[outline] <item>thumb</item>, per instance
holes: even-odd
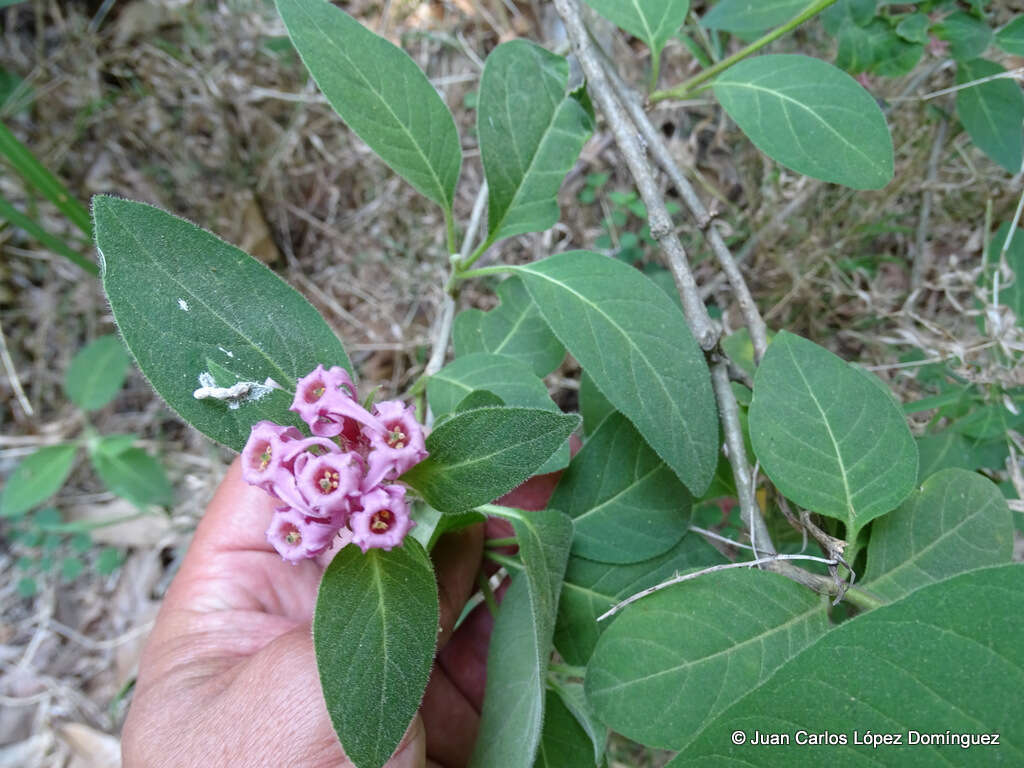
[[[319,682],[310,626],[304,625],[281,635],[239,666],[236,674],[219,697],[223,717],[229,717],[242,754],[262,755],[261,765],[300,765],[312,768],[352,768],[333,729]],[[422,722],[418,713],[385,768],[423,768],[425,764],[425,735]],[[266,727],[268,723],[280,724],[279,729]],[[224,757],[237,759],[238,752]],[[221,764],[236,764],[229,760]]]

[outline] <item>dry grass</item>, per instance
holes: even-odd
[[[440,213],[393,174],[341,125],[306,77],[270,5],[254,0],[207,3],[119,3],[99,24],[79,6],[40,1],[3,10],[0,66],[25,78],[34,96],[28,109],[2,118],[82,200],[98,192],[150,201],[208,228],[262,258],[311,299],[345,342],[367,385],[401,394],[422,370],[447,266]],[[656,109],[655,114],[683,167],[692,167],[738,247],[755,232],[759,243],[744,256],[752,287],[771,326],[803,333],[852,360],[889,367],[913,349],[935,358],[967,353],[962,372],[981,387],[1022,385],[1020,332],[1011,320],[999,334],[978,331],[974,289],[987,223],[1009,221],[1021,190],[1020,177],[1009,180],[954,131],[932,173],[929,158],[940,110],[952,111],[951,101],[891,101],[897,180],[881,192],[856,194],[800,177],[765,161],[711,103]],[[86,576],[69,588],[50,577],[33,601],[15,597],[16,556],[0,535],[0,765],[116,766],[116,738],[142,640],[197,519],[231,456],[181,424],[134,373],[120,397],[92,420],[100,432],[135,432],[163,459],[178,491],[173,515],[104,530],[95,537],[127,549],[126,565],[111,577]],[[6,344],[35,415],[16,404],[10,377],[0,376],[0,476],[37,446],[80,437],[84,422],[62,395],[61,377],[76,349],[113,326],[98,283],[14,229],[0,229],[0,304]],[[482,177],[466,96],[475,89],[481,62],[498,42],[521,34],[557,47],[562,38],[546,3],[477,0],[426,3],[353,1],[346,9],[401,43],[427,72],[455,112],[467,157],[455,207],[466,221]],[[598,130],[563,190],[563,223],[548,233],[520,237],[500,248],[503,260],[528,260],[553,251],[593,245],[608,206],[574,204],[587,172],[612,172],[609,189],[632,187],[608,134]],[[124,506],[102,490],[86,467],[80,465],[56,501],[67,517],[116,517]],[[908,303],[909,272],[925,187],[933,192],[923,289]],[[646,53],[615,36],[612,48],[627,77],[642,83]],[[914,366],[879,370],[904,400],[921,396]],[[702,286],[717,286],[717,273],[697,235],[683,224]],[[682,80],[694,67],[680,46],[666,52],[664,82]],[[0,194],[23,209],[31,204],[18,179],[0,175]],[[39,203],[34,214],[51,232],[75,235],[56,211]],[[660,765],[665,761],[620,744],[617,765]],[[915,86],[914,94],[950,84],[950,71],[939,68]],[[726,293],[712,290],[728,328],[739,327]],[[462,302],[488,306],[494,300],[478,286],[468,286]],[[876,95],[895,97],[908,82],[878,82]],[[816,46],[801,34],[789,45]]]

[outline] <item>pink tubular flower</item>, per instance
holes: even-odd
[[[399,485],[382,486],[362,495],[362,510],[353,512],[349,519],[349,526],[353,533],[353,541],[364,553],[371,548],[378,548],[388,551],[401,544],[405,536],[415,523],[410,518],[408,505],[404,498],[406,489]]]
[[[275,511],[267,535],[268,540],[285,560],[296,563],[303,559],[314,557],[326,549],[338,532],[339,526],[328,524],[307,518],[294,508],[282,507]]]
[[[302,439],[302,435],[297,428],[280,426],[268,421],[260,421],[252,426],[250,437],[242,453],[242,463],[243,479],[248,483],[273,493],[271,488],[283,469],[289,448],[288,443]]]
[[[308,505],[309,515],[335,520],[342,526],[350,509],[349,496],[359,493],[364,473],[363,459],[357,454],[347,452],[313,456],[300,468],[296,462],[298,488]]]
[[[343,436],[348,444],[358,440],[361,425],[379,428],[380,422],[358,403],[354,385],[348,373],[338,365],[325,371],[321,364],[314,371],[297,382],[296,394],[291,408],[308,424],[312,433],[317,436],[330,437]]]
[[[368,471],[363,487],[369,489],[386,480],[393,480],[427,456],[422,428],[416,420],[413,406],[405,407],[401,401],[383,401],[375,406],[375,414],[384,426],[383,430],[363,428],[363,433],[369,441],[371,450],[368,456]]]

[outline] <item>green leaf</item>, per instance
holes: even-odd
[[[81,575],[84,567],[83,562],[78,557],[66,557],[61,560],[61,579],[66,583],[74,581]]]
[[[497,406],[503,406],[506,404],[502,398],[487,390],[475,390],[460,400],[456,407],[454,412],[457,413],[482,407]]]
[[[545,698],[543,729],[535,760],[533,764],[534,768],[561,768],[591,765],[592,752],[590,738],[559,696],[552,691],[548,691]]]
[[[92,464],[100,478],[111,492],[141,507],[152,504],[161,505],[170,504],[173,499],[173,490],[160,462],[140,448],[132,447],[114,455],[98,452],[91,455]]]
[[[488,186],[488,244],[521,233],[544,231],[559,220],[558,191],[593,128],[591,117],[580,103],[568,90],[569,68],[566,60],[529,41],[519,39],[501,44],[488,56],[481,79],[477,123],[481,157]]]
[[[852,367],[826,349],[786,331],[780,332],[769,348],[755,378],[754,396],[748,415],[753,448],[766,474],[784,495],[805,508],[845,522],[848,542],[867,522],[895,508],[911,492],[916,481],[918,464],[917,450],[902,413],[892,397],[872,375]]]
[[[692,746],[669,764],[670,768],[697,765],[756,764],[760,766],[884,765],[907,767],[1024,762],[1024,732],[1018,710],[1007,702],[1018,702],[1024,682],[1024,645],[1020,641],[1020,617],[1024,609],[1024,567],[1013,565],[974,571],[921,589],[906,598],[843,623],[784,665],[772,678],[721,715]],[[847,745],[830,747],[798,745],[792,740],[789,747],[763,748],[733,744],[732,734],[738,730],[750,739],[755,731],[795,734],[802,729],[813,734],[845,734]],[[999,746],[976,745],[967,750],[954,743],[910,743],[911,730],[917,734],[999,734]],[[902,734],[902,745],[854,746],[854,729],[862,740],[866,734]]]
[[[76,226],[88,237],[92,237],[92,229],[88,211],[70,192],[65,185],[40,163],[33,153],[14,136],[4,123],[0,121],[0,156],[5,157],[13,169],[17,172],[35,189],[52,203]]]
[[[917,64],[924,52],[924,44],[908,42],[899,36],[886,20],[876,19],[865,28],[849,22],[843,24],[838,36],[839,47],[837,52],[836,65],[850,73],[854,74],[866,71],[885,77],[898,77],[908,74]]]
[[[1021,428],[1024,424],[1024,412],[1015,415],[1001,403],[992,403],[976,408],[963,418],[956,420],[950,428],[955,431],[981,441],[1002,438],[1006,436],[1009,430]]]
[[[614,408],[599,390],[591,377],[585,370],[581,372],[579,390],[579,411],[583,419],[584,432],[588,435],[594,432],[608,415],[614,412]]]
[[[853,23],[859,26],[864,26],[870,23],[876,12],[877,0],[839,0],[835,4],[825,9],[821,14],[821,18],[826,31],[830,35],[836,35],[844,23]]]
[[[419,708],[433,662],[439,617],[437,588],[431,563],[419,542],[408,536],[402,546],[388,552],[374,548],[363,555],[354,545],[342,548],[325,570],[319,589],[313,623],[313,640],[322,690],[332,722],[347,756],[357,768],[379,768],[387,762]]]
[[[808,6],[808,0],[720,0],[700,19],[700,25],[710,29],[716,29],[731,32],[743,37],[749,37],[782,24],[794,17]]]
[[[378,154],[387,165],[404,178],[418,191],[450,212],[462,160],[461,147],[453,118],[442,100],[423,72],[404,51],[365,28],[346,13],[325,0],[277,0],[278,11],[300,56],[330,104],[351,129]]]
[[[16,589],[18,596],[24,599],[33,597],[37,591],[37,584],[35,579],[30,577],[23,577],[18,580]]]
[[[107,335],[98,338],[79,351],[72,360],[65,377],[64,386],[68,398],[77,405],[86,410],[96,410],[103,407],[115,397],[123,385],[132,359],[116,335]]]
[[[573,556],[569,558],[559,609],[555,638],[556,648],[566,661],[574,665],[585,665],[590,658],[601,632],[611,625],[609,621],[599,623],[595,620],[619,601],[668,578],[678,572],[724,563],[724,558],[700,536],[687,535],[667,553],[640,563],[623,565],[597,562]]]
[[[522,483],[547,461],[579,425],[581,419],[576,414],[562,414],[540,409],[508,407],[484,407],[461,413],[437,426],[426,440],[429,457],[404,474],[400,479],[417,490],[431,506],[444,513],[461,513],[502,496]]]
[[[951,429],[935,435],[927,435],[916,439],[919,455],[918,484],[922,482],[938,471],[949,468],[976,469],[972,464],[970,441]]]
[[[138,439],[136,435],[130,434],[112,434],[95,437],[97,439],[88,441],[88,447],[90,454],[99,452],[111,456],[115,456],[123,452],[134,445],[135,441]]]
[[[982,54],[993,41],[992,31],[984,21],[971,14],[960,11],[947,16],[938,24],[932,28],[933,33],[940,39],[949,42],[950,48],[950,54],[956,61],[965,61],[974,59]]]
[[[682,749],[723,711],[769,678],[776,669],[828,631],[828,618],[822,598],[778,574],[744,569],[715,573],[657,592],[627,608],[601,638],[587,668],[586,693],[598,716],[614,730],[650,746]]]
[[[487,390],[500,398],[507,405],[542,409],[554,412],[561,412],[550,397],[546,386],[524,362],[503,355],[479,353],[459,357],[428,379],[427,396],[431,408],[436,417],[443,417],[453,412],[461,401],[476,390]],[[557,450],[539,471],[550,472],[563,468],[568,464],[570,456],[568,442]]]
[[[616,260],[585,251],[571,251],[516,268],[550,328],[582,366],[609,402],[635,425],[642,436],[693,493],[700,494],[709,483],[717,461],[718,425],[707,365],[678,307],[651,281],[636,270]]]
[[[545,684],[560,591],[572,536],[572,523],[566,515],[552,509],[531,512],[488,505],[486,513],[509,519],[516,533],[524,572],[515,574],[501,604],[490,642],[484,703],[476,745],[470,765],[477,768],[531,766],[539,743],[544,716]],[[590,744],[586,741],[586,755],[590,754]]]
[[[107,547],[100,551],[97,560],[96,569],[100,575],[109,575],[119,568],[123,560],[123,554],[118,549],[111,547]]]
[[[722,106],[759,149],[776,161],[800,173],[857,189],[880,189],[893,178],[893,146],[884,117],[874,98],[846,73],[818,59],[796,55],[764,55],[745,60],[730,68],[714,82],[714,91]]]
[[[625,417],[616,413],[604,420],[563,474],[549,502],[549,506],[565,511],[574,521],[573,554],[598,561],[618,563],[631,563],[649,559],[673,548],[686,531],[692,514],[692,497],[676,476],[647,445]]]
[[[896,511],[873,523],[868,551],[865,589],[889,601],[903,597],[917,589],[973,569],[1010,562],[1013,554],[1013,527],[1010,511],[1002,495],[993,483],[979,474],[961,469],[946,469],[930,477]]]
[[[630,34],[644,41],[657,59],[665,44],[677,31],[685,20],[689,10],[689,0],[630,0],[626,3],[621,0],[586,0],[587,4],[607,19]]]
[[[589,739],[593,749],[594,764],[602,766],[609,733],[607,728],[596,716],[585,697],[584,687],[582,683],[566,682],[548,679],[549,691],[553,691],[564,706],[571,713],[582,730]],[[549,692],[546,712],[550,713],[551,699]],[[542,748],[547,736],[546,730],[542,737]],[[580,760],[572,764],[583,765],[582,756]],[[545,720],[545,729],[548,727]]]
[[[68,242],[47,232],[34,218],[26,215],[13,206],[9,201],[0,196],[0,220],[7,220],[10,224],[23,230],[47,248],[54,252],[63,256],[83,269],[90,274],[95,276],[99,276],[99,268],[92,262],[74,250]]]
[[[1000,48],[1008,53],[1020,56],[1024,56],[1024,15],[1019,15],[997,32],[996,37],[996,43]]]
[[[920,43],[926,43],[929,38],[928,30],[931,22],[928,16],[920,11],[906,16],[899,22],[895,28],[896,33],[901,37],[909,42]]]
[[[41,448],[23,459],[7,478],[0,502],[0,517],[11,517],[18,516],[49,498],[61,488],[71,471],[74,461],[77,448],[72,444],[60,444]]]
[[[295,423],[295,415],[288,411],[297,379],[309,373],[319,364],[352,367],[342,345],[314,308],[297,292],[258,261],[206,231],[149,205],[98,195],[93,202],[97,244],[103,260],[103,282],[115,318],[128,347],[153,387],[183,419],[211,438],[240,452],[254,423],[262,418],[285,424]],[[230,403],[211,399],[197,400],[193,395],[204,373],[210,374],[221,388],[243,380],[254,384],[247,395]],[[268,378],[284,389],[263,387]],[[211,371],[210,361],[219,362],[221,373]]]
[[[513,276],[500,283],[495,291],[501,302],[499,306],[485,313],[478,310],[467,310],[457,315],[453,332],[456,357],[484,352],[512,357],[529,366],[538,377],[546,376],[561,364],[565,356],[564,348],[548,327],[521,280]]]
[[[1021,128],[1024,117],[1024,98],[1019,85],[1012,79],[1000,78],[958,90],[956,97],[956,110],[961,122],[975,144],[994,161],[1012,174],[1019,173],[1024,155],[1024,139]],[[982,59],[958,62],[956,79],[958,84],[968,83],[1005,72],[1004,68],[993,62]]]

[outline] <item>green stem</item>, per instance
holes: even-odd
[[[454,218],[450,207],[443,208],[446,227],[447,239],[447,246],[449,255],[457,253],[457,242]]]
[[[523,569],[523,563],[517,558],[508,556],[488,549],[483,555],[487,558],[511,571],[518,571]]]
[[[866,611],[875,609],[887,605],[884,601],[878,599],[856,587],[851,587],[845,593],[842,599],[861,609]]]
[[[488,539],[485,543],[488,548],[497,548],[511,546],[518,546],[518,541],[516,537],[509,537],[507,538],[500,538]]]
[[[495,241],[489,236],[475,249],[471,255],[464,260],[458,263],[456,269],[458,273],[462,273],[470,268],[486,251]]]
[[[660,59],[661,51],[652,51],[651,66],[651,71],[648,91],[652,92],[656,89],[660,72]]]
[[[458,280],[463,280],[472,278],[506,273],[515,269],[508,265],[496,265],[494,266],[486,267],[465,271],[457,272],[452,276]]]
[[[651,103],[669,99],[683,99],[691,96],[696,87],[715,77],[719,74],[795,28],[836,2],[836,0],[816,0],[813,4],[789,21],[768,33],[731,56],[678,85],[669,89],[653,92],[650,97]]]
[[[576,666],[552,661],[549,664],[549,671],[566,678],[585,678],[587,669],[585,666]]]

